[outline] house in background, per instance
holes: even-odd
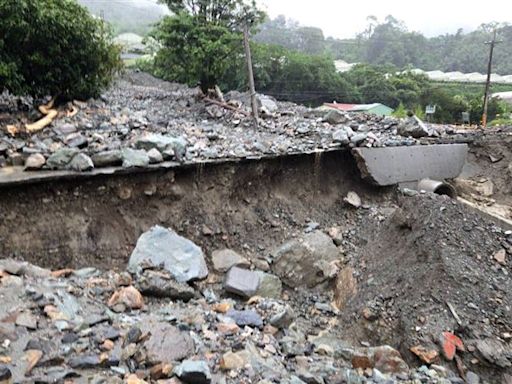
[[[351,113],[356,112],[372,114],[380,116],[389,116],[393,113],[393,109],[385,105],[379,103],[369,104],[353,104],[331,103],[324,104],[324,108],[329,109],[336,109],[345,112]]]

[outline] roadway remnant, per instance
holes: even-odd
[[[455,178],[461,174],[469,148],[466,144],[438,144],[440,145],[391,147],[381,148],[354,148],[352,152],[356,160],[363,179],[380,186],[388,186],[400,183],[416,181],[424,179],[442,180]]]

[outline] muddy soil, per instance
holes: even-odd
[[[317,222],[323,227],[352,222],[356,214],[345,206],[343,199],[350,190],[359,193],[363,200],[378,203],[389,201],[392,195],[392,189],[377,189],[363,183],[350,153],[341,151],[321,155],[305,155],[258,161],[187,167],[171,171],[161,171],[112,177],[98,177],[85,182],[65,181],[9,188],[0,191],[0,254],[4,257],[12,257],[29,261],[45,267],[59,268],[68,267],[77,268],[91,266],[106,269],[124,269],[139,236],[156,224],[172,228],[203,247],[206,254],[225,247],[236,249],[253,259],[266,257],[275,246],[295,235],[303,232],[309,222]]]
[[[368,245],[360,248],[351,262],[357,277],[357,292],[343,312],[343,333],[354,341],[367,340],[373,345],[388,344],[400,350],[411,364],[419,362],[409,349],[419,345],[429,350],[438,350],[443,332],[453,332],[463,339],[467,349],[462,358],[467,369],[475,371],[492,382],[499,382],[503,374],[511,372],[512,356],[508,337],[512,328],[512,287],[511,272],[512,236],[476,214],[463,205],[445,196],[426,196],[404,197],[399,200],[399,209],[386,221]],[[496,354],[490,357],[486,342]],[[499,251],[505,256],[505,261],[499,258]],[[456,370],[454,363],[451,369]]]
[[[486,180],[491,182],[493,187],[491,198],[504,205],[512,206],[512,135],[508,133],[493,135],[487,135],[474,141],[470,147],[469,154],[465,168],[461,177],[462,178],[478,181]]]

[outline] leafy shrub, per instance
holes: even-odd
[[[98,95],[110,82],[117,71],[121,69],[120,49],[111,43],[111,33],[102,20],[94,17],[74,0],[0,0],[0,90],[5,88],[15,94],[29,94],[34,96],[57,95],[64,99],[93,97]]]

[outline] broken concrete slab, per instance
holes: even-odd
[[[469,147],[465,144],[441,144],[439,145],[377,148],[355,148],[352,152],[356,160],[363,179],[380,186],[387,186],[424,179],[442,180],[455,178],[459,176],[464,166]]]

